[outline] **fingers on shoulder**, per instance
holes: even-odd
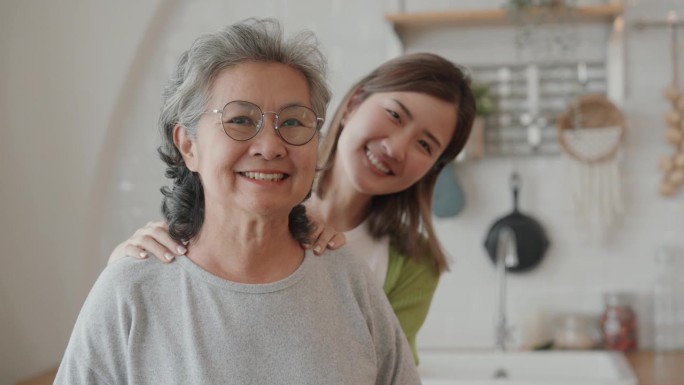
[[[335,230],[334,228],[330,227],[324,227],[313,244],[313,250],[316,255],[320,255],[327,249],[335,250],[342,246],[346,241],[344,234]]]

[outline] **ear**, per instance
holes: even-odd
[[[362,102],[363,102],[362,97],[363,92],[360,86],[352,92],[347,101],[345,107],[345,111],[342,118],[343,124]]]
[[[198,158],[197,157],[197,146],[195,140],[189,137],[185,126],[178,124],[173,128],[173,140],[176,147],[179,151],[184,161],[187,168],[193,172],[197,171]]]

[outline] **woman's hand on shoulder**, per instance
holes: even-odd
[[[326,249],[334,250],[339,248],[346,243],[346,239],[344,233],[336,231],[334,228],[326,225],[317,218],[309,213],[308,216],[312,226],[312,230],[310,234],[311,244],[304,244],[303,246],[308,249],[312,248],[315,255],[322,255]]]
[[[108,265],[127,256],[131,256],[138,259],[146,259],[150,254],[165,263],[169,263],[173,261],[176,256],[185,254],[187,250],[185,246],[178,243],[172,239],[168,232],[168,225],[164,222],[148,222],[145,226],[139,229],[127,240],[117,246],[109,257]]]

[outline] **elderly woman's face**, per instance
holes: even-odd
[[[199,121],[196,138],[188,141],[187,150],[183,150],[182,139],[179,146],[189,168],[199,173],[203,184],[206,204],[222,206],[230,210],[243,210],[250,213],[269,216],[288,215],[292,207],[302,202],[310,190],[315,172],[318,140],[318,132],[309,143],[297,146],[286,143],[274,129],[275,114],[265,113],[262,129],[253,138],[242,141],[234,140],[225,133],[222,125],[221,114],[207,113]],[[206,111],[221,110],[228,103],[234,101],[244,101],[252,103],[265,112],[272,111],[277,112],[288,106],[297,105],[311,107],[310,91],[305,77],[295,69],[278,63],[245,62],[221,72],[214,81]],[[232,120],[240,124],[248,120],[243,116],[232,116]],[[293,120],[279,122],[280,126],[292,124]]]

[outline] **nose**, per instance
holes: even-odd
[[[406,153],[410,140],[409,135],[404,135],[401,133],[395,133],[388,136],[381,141],[382,147],[386,155],[393,159],[397,161],[404,161]]]
[[[266,114],[263,119],[261,130],[258,133],[252,140],[250,144],[250,155],[255,156],[260,156],[267,160],[277,159],[285,156],[287,152],[285,144],[279,136],[274,127],[275,121],[275,116],[271,114]]]

